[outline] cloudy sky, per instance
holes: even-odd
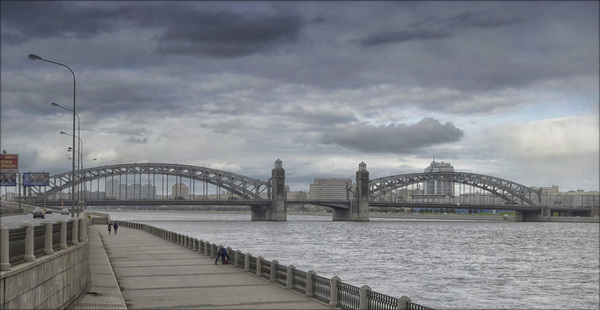
[[[51,106],[51,102],[73,109],[73,77],[65,67],[27,59],[30,53],[70,66],[76,77],[76,110],[80,117],[84,154],[87,167],[124,163],[157,162],[204,166],[268,180],[275,160],[281,158],[291,190],[306,190],[315,177],[354,178],[360,162],[365,162],[372,178],[423,171],[433,160],[450,162],[456,170],[491,175],[530,186],[560,186],[560,190],[599,190],[599,3],[595,1],[573,2],[226,2],[67,2],[1,1],[1,149],[19,155],[19,171],[60,173],[71,171],[68,149],[72,138],[59,132],[73,130],[70,112]]]

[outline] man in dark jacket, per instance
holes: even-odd
[[[220,257],[222,260],[222,264],[226,264],[224,263],[229,260],[229,257],[227,251],[228,250],[223,247],[221,247],[218,252],[217,255],[217,257],[215,261],[215,265],[216,265]]]

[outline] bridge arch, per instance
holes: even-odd
[[[75,185],[116,176],[145,174],[152,175],[177,176],[207,183],[229,191],[234,194],[246,199],[265,200],[260,195],[267,192],[267,197],[270,197],[270,183],[267,181],[263,181],[234,173],[210,168],[197,166],[163,163],[134,163],[132,164],[120,164],[94,167],[76,171],[76,178]],[[38,200],[48,197],[64,190],[69,190],[72,185],[72,176],[71,172],[68,172],[50,176],[49,184],[49,190],[47,187],[35,186],[30,189],[32,194],[37,196]]]
[[[389,192],[399,188],[428,181],[434,181],[438,180],[464,184],[481,189],[501,198],[508,203],[514,202],[514,199],[519,199],[525,204],[536,208],[541,203],[541,189],[535,189],[518,183],[492,176],[479,174],[460,172],[426,172],[424,173],[401,174],[370,180],[369,185],[369,193],[372,201],[373,201]]]

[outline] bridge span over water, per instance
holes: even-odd
[[[76,193],[75,200],[85,200],[87,205],[242,205],[251,207],[253,220],[286,220],[288,205],[307,204],[326,206],[333,210],[333,220],[367,221],[369,207],[382,207],[386,208],[413,207],[512,210],[516,211],[516,219],[522,221],[537,221],[554,211],[562,212],[565,207],[547,206],[543,204],[541,188],[534,188],[493,176],[462,172],[434,172],[402,174],[370,179],[365,163],[360,163],[356,176],[356,183],[346,186],[346,200],[288,200],[285,190],[285,171],[280,160],[276,160],[271,177],[266,181],[212,168],[187,165],[162,163],[144,163],[122,164],[94,167],[76,171],[74,184],[79,189]],[[28,188],[28,195],[39,204],[43,203],[52,206],[71,204],[71,195],[70,190],[73,184],[71,171],[50,176],[49,187],[33,186]],[[414,187],[429,181],[442,181],[477,189],[491,200],[487,202],[475,201],[454,197],[431,197],[415,194]],[[171,197],[143,191],[143,186],[155,188],[160,184],[161,192],[169,192],[169,185],[184,184],[192,189],[187,199],[173,192]],[[400,199],[390,199],[388,196],[404,190],[406,194]],[[118,188],[110,188],[108,184],[119,184]],[[579,212],[591,212],[591,207]],[[100,188],[105,186],[103,196]],[[85,198],[78,198],[79,194]]]

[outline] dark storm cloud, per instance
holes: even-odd
[[[365,38],[361,41],[362,46],[371,46],[392,43],[397,43],[416,40],[420,40],[437,39],[451,37],[451,32],[443,31],[415,30],[413,31],[404,31],[388,32],[372,35]]]
[[[302,19],[295,15],[286,15],[240,14],[222,11],[218,12],[198,12],[187,12],[178,16],[179,22],[168,25],[166,31],[156,39],[160,42],[157,51],[162,54],[179,54],[197,56],[201,55],[215,57],[237,57],[267,51],[281,44],[294,41],[297,37],[303,25]]]
[[[336,144],[348,148],[364,152],[389,152],[399,154],[412,154],[419,151],[421,148],[430,147],[436,145],[459,141],[465,133],[451,123],[442,124],[440,121],[432,118],[425,118],[418,123],[412,125],[398,124],[392,124],[385,126],[376,126],[364,124],[352,125],[347,126],[335,131],[324,134],[321,142],[325,144]]]
[[[115,23],[117,17],[121,14],[119,10],[112,7],[85,8],[69,3],[48,1],[36,2],[23,2],[3,1],[1,5],[2,11],[2,37],[6,42],[15,44],[38,38],[73,38],[82,39],[89,38],[104,32],[111,32],[117,30],[119,25]]]
[[[509,18],[494,16],[486,12],[480,12],[476,13],[469,11],[468,11],[445,18],[430,16],[420,21],[410,24],[408,30],[390,31],[370,35],[360,40],[361,45],[366,47],[378,45],[400,43],[409,41],[439,39],[449,38],[455,35],[459,32],[471,28],[476,28],[485,29],[501,27],[524,22],[522,19],[513,17]]]
[[[156,29],[158,34],[153,37],[157,42],[156,51],[161,54],[204,56],[223,58],[236,57],[269,51],[283,43],[294,42],[305,22],[299,15],[285,13],[272,15],[250,12],[243,14],[227,11],[200,10],[194,7],[194,3],[175,6],[170,4],[128,5],[100,6],[92,4],[84,5],[75,3],[49,2],[41,2],[34,5],[30,2],[2,2],[3,17],[2,22],[2,39],[10,43],[19,43],[38,38],[69,38],[86,39],[108,32],[117,32],[122,25],[134,25],[146,29]]]

